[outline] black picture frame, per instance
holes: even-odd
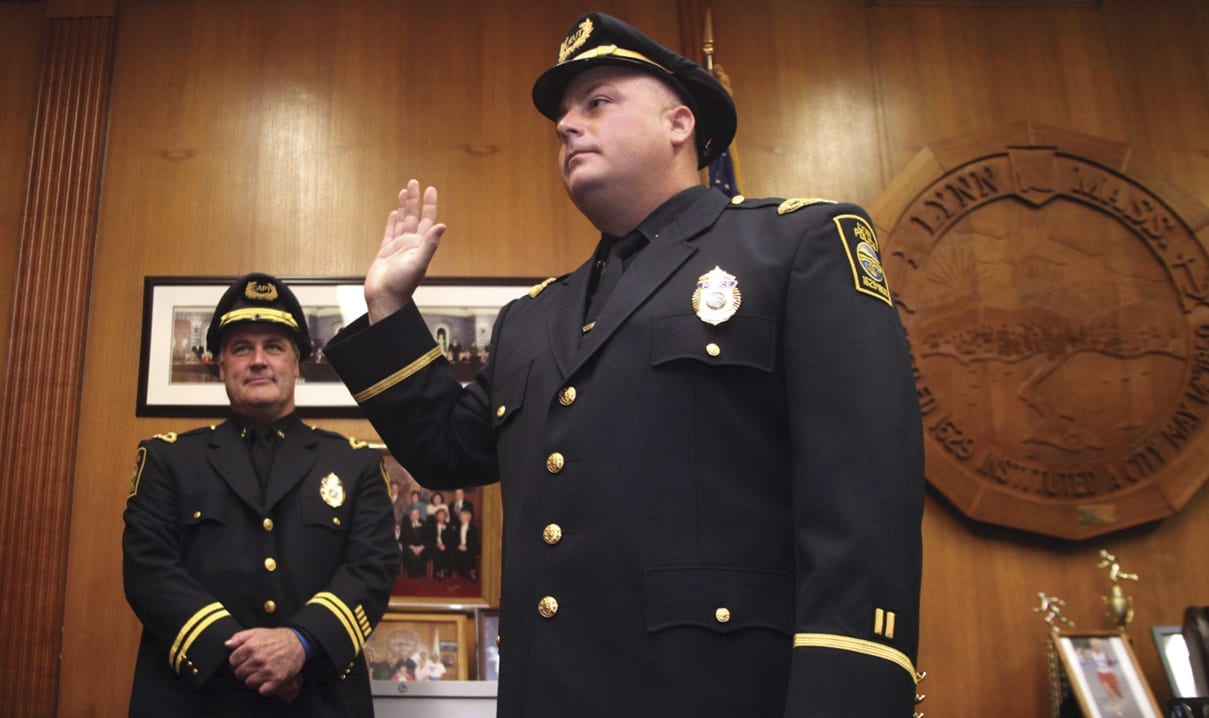
[[[1154,625],[1151,629],[1157,652],[1164,669],[1172,694],[1173,698],[1197,698],[1197,691],[1188,648],[1180,625]]]
[[[495,608],[483,608],[478,610],[476,614],[477,660],[477,679],[485,681],[498,681],[499,673],[499,610]]]
[[[205,276],[145,276],[144,281],[143,315],[136,416],[220,417],[227,413],[228,402],[213,359],[205,353],[204,340],[214,308],[224,291],[237,277]],[[460,380],[466,381],[484,357],[494,318],[504,303],[525,293],[536,280],[517,278],[476,278],[454,277],[428,279],[416,290],[415,299],[438,342],[454,362]],[[304,363],[295,394],[299,415],[311,417],[359,417],[363,414],[332,368],[323,361],[322,347],[336,332],[366,312],[361,277],[280,277],[296,294],[306,314],[316,352]],[[458,333],[474,332],[463,345]]]

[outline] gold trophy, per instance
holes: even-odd
[[[1119,632],[1124,633],[1126,627],[1132,619],[1134,614],[1132,597],[1125,594],[1120,584],[1121,580],[1138,581],[1138,574],[1123,572],[1116,557],[1104,549],[1099,552],[1100,560],[1097,566],[1101,568],[1107,568],[1111,585],[1109,596],[1102,596],[1110,619],[1114,622]]]
[[[1059,633],[1063,624],[1071,629],[1075,628],[1075,623],[1062,614],[1062,609],[1065,605],[1065,601],[1056,596],[1050,596],[1043,592],[1036,594],[1040,600],[1040,606],[1032,608],[1033,612],[1042,614],[1042,619],[1053,633]]]
[[[1054,642],[1048,639],[1044,643],[1049,675],[1049,684],[1051,704],[1051,718],[1059,718],[1063,713],[1063,704],[1072,699],[1069,689]],[[1075,623],[1061,613],[1066,603],[1063,599],[1041,592],[1036,593],[1041,605],[1032,608],[1032,612],[1040,614],[1049,631],[1056,637],[1064,626],[1070,629],[1075,629]]]

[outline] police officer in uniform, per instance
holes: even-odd
[[[206,339],[230,399],[230,416],[220,424],[177,434],[162,434],[140,443],[124,515],[123,568],[126,598],[143,625],[129,712],[131,716],[373,716],[372,699],[362,647],[386,608],[399,561],[388,484],[380,453],[357,441],[301,423],[294,409],[294,385],[311,345],[305,317],[291,289],[271,275],[251,273],[232,284],[217,305]]]
[[[532,99],[561,139],[559,165],[570,199],[603,234],[594,256],[567,276],[546,281],[499,311],[489,360],[471,385],[461,389],[411,299],[446,228],[436,222],[437,191],[409,181],[366,278],[367,313],[328,344],[327,355],[396,456],[424,486],[443,488],[501,481],[504,513],[499,715],[510,718],[578,716],[909,717],[914,712],[924,483],[921,423],[907,345],[882,269],[872,223],[861,207],[818,200],[745,199],[700,186],[698,171],[728,147],[736,125],[735,105],[710,73],[614,18],[594,12],[577,19],[560,46],[556,64],[537,79]]]

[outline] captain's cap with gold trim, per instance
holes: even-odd
[[[264,273],[251,273],[235,281],[225,292],[217,305],[206,336],[207,349],[216,356],[221,350],[222,335],[231,325],[247,322],[258,322],[282,326],[288,330],[299,351],[300,359],[307,359],[311,353],[311,345],[306,318],[295,295],[280,279]]]
[[[581,72],[602,65],[618,65],[638,69],[660,79],[673,89],[693,112],[696,119],[696,144],[699,168],[705,167],[728,147],[735,134],[737,119],[735,106],[729,94],[712,74],[696,63],[660,45],[623,21],[602,13],[593,12],[580,17],[571,27],[560,46],[556,64],[541,75],[533,85],[532,96],[535,106],[547,118],[558,121],[566,87]]]

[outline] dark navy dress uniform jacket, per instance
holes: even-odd
[[[499,715],[514,718],[581,716],[911,716],[915,694],[924,477],[921,426],[908,349],[895,308],[869,288],[879,268],[853,255],[855,227],[872,228],[864,211],[853,205],[728,198],[711,189],[665,227],[630,263],[590,333],[581,331],[590,269],[588,264],[506,305],[496,319],[488,362],[472,385],[459,387],[414,304],[373,325],[360,318],[324,350],[396,457],[426,486],[442,488],[501,481],[504,508]],[[734,315],[714,326],[697,317],[691,299],[699,279],[716,267],[735,277],[742,301]]]
[[[373,716],[372,698],[361,648],[385,610],[400,557],[393,531],[393,514],[380,453],[340,435],[300,424],[286,433],[273,462],[265,501],[239,429],[229,421],[216,426],[142,441],[124,517],[123,551],[126,597],[143,625],[132,692],[130,716]],[[236,679],[227,664],[229,651],[221,644],[242,628],[288,626],[300,627],[316,644],[317,658],[305,667],[302,692],[290,706],[275,698],[263,698]]]

